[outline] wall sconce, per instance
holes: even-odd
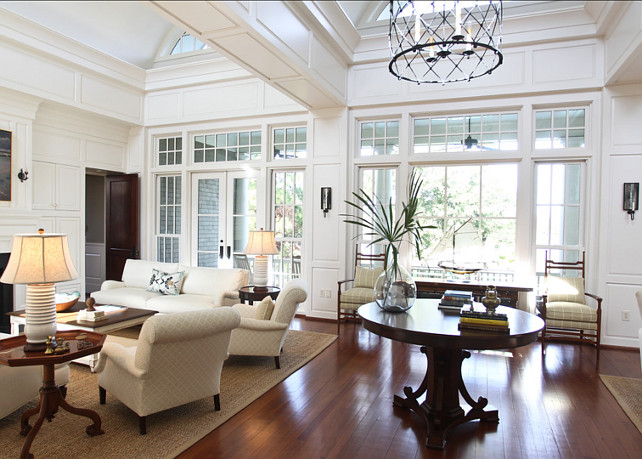
[[[639,183],[624,183],[623,204],[623,210],[627,212],[630,216],[631,220],[634,220],[634,213],[638,210],[639,206]]]
[[[28,171],[24,171],[21,168],[17,176],[21,182],[28,180]]]
[[[321,209],[324,213],[324,218],[326,217],[327,213],[331,208],[331,187],[322,187],[321,190]]]

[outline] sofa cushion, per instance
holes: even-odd
[[[144,289],[138,288],[125,287],[114,289],[97,291],[92,293],[90,297],[94,298],[97,304],[111,304],[142,309],[153,309],[155,308],[146,307],[146,301],[151,298],[165,296],[154,292],[149,292]],[[177,296],[172,296],[172,298],[177,298]]]
[[[149,281],[148,291],[159,293],[166,295],[179,295],[184,275],[183,271],[172,273],[168,273],[153,269],[152,271],[152,275]]]
[[[124,281],[126,287],[135,287],[144,289],[148,288],[153,269],[168,273],[173,273],[179,271],[178,264],[176,263],[164,263],[145,260],[140,260],[128,259],[126,261],[122,276],[122,281]]]
[[[183,293],[179,295],[159,295],[148,300],[146,304],[146,309],[154,310],[160,313],[172,313],[207,309],[211,309],[219,305],[215,303],[213,297],[201,295]]]
[[[374,288],[375,283],[377,279],[383,271],[383,267],[375,268],[365,268],[360,266],[356,266],[355,271],[355,276],[353,286],[355,288]]]
[[[268,320],[271,318],[274,308],[275,304],[270,296],[266,296],[261,302],[256,305],[256,310],[254,316],[255,319],[264,320]]]
[[[180,265],[180,270],[185,271],[185,275],[181,291],[184,293],[205,295],[217,298],[219,302],[222,301],[223,294],[227,291],[234,291],[243,286],[243,283],[246,278],[247,271],[240,269],[228,269],[201,267],[192,267]]]

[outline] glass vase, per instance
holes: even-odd
[[[375,284],[374,290],[376,302],[381,309],[387,312],[404,312],[412,307],[417,297],[417,290],[415,281],[408,271],[402,266],[397,263],[392,263],[378,278]]]

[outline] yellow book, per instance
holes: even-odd
[[[460,320],[461,323],[475,324],[492,326],[499,327],[508,328],[508,321],[491,319],[472,318],[468,317],[461,317]]]

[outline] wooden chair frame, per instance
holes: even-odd
[[[354,281],[354,276],[356,271],[356,267],[359,266],[359,261],[383,262],[384,271],[387,265],[387,260],[385,250],[383,253],[373,254],[366,254],[359,252],[359,245],[357,244],[355,251],[355,265],[353,271],[353,278],[338,281],[337,308],[337,334],[340,334],[340,327],[341,319],[350,320],[360,320],[355,310],[347,311],[342,311],[341,306],[341,300],[342,286],[347,283]]]
[[[584,291],[585,296],[593,299],[597,304],[597,326],[596,330],[589,330],[555,327],[548,327],[546,324],[546,317],[547,293],[542,295],[542,302],[538,309],[539,314],[544,321],[545,325],[541,333],[542,354],[545,354],[546,341],[556,339],[590,344],[595,346],[599,356],[601,329],[601,308],[602,298],[594,294]],[[548,258],[548,251],[546,251],[545,270],[545,283],[551,270],[578,271],[585,284],[585,252],[582,252],[581,261],[573,262],[557,262]]]

